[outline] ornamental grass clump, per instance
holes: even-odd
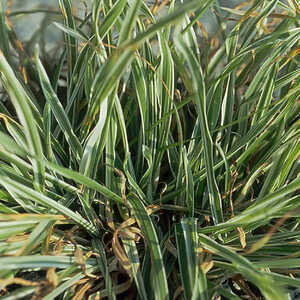
[[[296,1],[251,1],[232,9],[221,7],[217,1],[210,0],[149,2],[140,0],[93,1],[91,10],[82,18],[75,14],[70,0],[59,0],[61,14],[53,23],[64,35],[64,42],[58,45],[56,55],[51,57],[43,47],[22,44],[17,39],[10,20],[23,12],[5,12],[0,1],[0,73],[1,77],[0,126],[0,277],[1,299],[165,299],[288,299],[299,286],[300,248],[299,208],[300,203],[299,120],[300,70],[299,66],[300,8]],[[215,33],[208,33],[201,17],[209,11],[214,11],[218,26]]]

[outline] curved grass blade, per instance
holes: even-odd
[[[77,31],[74,30],[62,24],[55,22],[53,22],[54,25],[62,31],[66,33],[68,35],[78,40],[83,42],[87,42],[87,38]]]
[[[87,275],[82,272],[80,272],[63,283],[61,284],[55,289],[50,293],[46,296],[42,298],[45,300],[51,300],[56,298],[65,291],[69,288],[71,287],[82,278],[87,277],[85,276]],[[97,270],[97,268],[93,267],[89,267],[91,268],[87,268],[86,271],[87,272],[90,274],[91,274]]]
[[[80,184],[82,184],[89,188],[93,189],[98,192],[105,197],[106,197],[110,200],[111,200],[124,204],[124,203],[121,197],[104,186],[100,184],[86,176],[85,176],[80,173],[57,165],[53,163],[47,162],[45,162],[47,167],[52,170],[67,178],[71,179]]]
[[[0,143],[3,148],[11,153],[13,153],[22,157],[26,157],[27,151],[22,147],[17,144],[11,137],[6,134],[2,132],[0,132]]]
[[[192,21],[190,22],[189,22],[183,30],[182,33],[183,34],[185,33],[192,28],[192,27],[208,9],[215,1],[215,0],[204,0],[198,2],[201,2],[201,7],[196,13]]]
[[[206,112],[206,100],[204,80],[200,64],[189,48],[187,48],[182,37],[179,32],[177,32],[175,41],[176,45],[185,58],[188,64],[189,68],[191,72],[191,76],[196,102],[196,106],[198,111],[200,124],[201,133],[203,141],[204,147],[205,161],[207,176],[210,204],[213,218],[215,225],[223,221],[222,202],[218,187],[216,181],[213,168],[214,161],[213,156],[213,144],[209,129]]]
[[[30,172],[32,172],[32,166],[20,158],[10,152],[1,149],[1,146],[0,149],[0,158],[4,161],[11,164],[16,166],[19,170],[21,170],[24,175],[25,173],[27,177]],[[47,173],[46,172],[45,177],[48,181],[58,185],[61,188],[71,193],[74,193],[79,192],[79,189],[58,178]]]
[[[107,13],[103,21],[102,21],[100,26],[97,24],[99,19],[100,9],[100,5],[101,1],[94,1],[93,13],[94,27],[95,33],[96,31],[98,35],[101,39],[105,37],[105,36],[115,23],[118,17],[120,16],[124,9],[127,2],[126,0],[117,0],[111,8]],[[97,3],[99,5],[94,5]]]
[[[4,221],[6,222],[1,221],[0,224],[0,240],[4,240],[10,237],[12,237],[18,234],[20,234],[26,232],[30,230],[35,226],[36,226],[37,221],[33,221],[27,220],[29,221],[9,221],[11,222]]]
[[[26,242],[24,246],[16,253],[20,256],[21,255],[29,255],[32,250],[46,238],[50,227],[54,224],[54,221],[48,220],[42,220],[35,228],[31,233],[29,238]]]
[[[19,196],[27,198],[46,207],[49,207],[74,220],[76,223],[82,226],[89,232],[94,235],[97,235],[97,229],[91,224],[77,213],[74,212],[70,209],[57,202],[42,194],[33,190],[32,189],[12,180],[6,176],[0,173],[0,183],[5,186],[8,191],[15,193]]]
[[[193,1],[186,4],[180,5],[170,14],[162,18],[147,30],[137,35],[137,37],[130,41],[123,43],[114,53],[101,68],[94,81],[97,88],[94,92],[91,102],[88,115],[87,114],[86,120],[93,119],[99,109],[99,105],[109,94],[114,88],[116,84],[126,70],[128,65],[130,64],[134,57],[135,51],[147,38],[149,38],[165,26],[172,24],[183,18],[186,13],[201,6],[198,0],[197,1]]]
[[[30,153],[31,153],[36,157],[32,159],[32,163],[34,170],[34,182],[37,190],[43,191],[44,185],[45,170],[42,158],[43,156],[43,152],[40,138],[33,114],[29,104],[29,99],[24,89],[16,77],[12,69],[5,58],[2,52],[0,50],[0,71],[3,75],[2,81],[3,81],[8,93],[15,108],[20,121],[24,128],[25,135],[27,140],[27,145]]]
[[[132,195],[128,195],[127,199],[131,206],[133,210],[134,215],[142,231],[143,235],[151,254],[152,270],[154,275],[153,282],[153,288],[156,300],[165,300],[169,298],[169,293],[167,281],[166,274],[161,251],[158,239],[153,223],[140,199],[135,196],[131,194]]]
[[[192,173],[191,167],[187,157],[186,149],[184,146],[183,155],[183,161],[185,176],[185,183],[186,187],[185,192],[186,201],[185,205],[188,209],[188,215],[189,217],[193,217],[194,215],[194,190],[195,190]]]
[[[68,71],[68,80],[71,81],[72,76],[76,61],[78,55],[77,51],[78,47],[77,39],[73,37],[68,34],[65,34],[66,47],[67,51]],[[76,26],[72,13],[72,2],[69,0],[59,0],[59,3],[62,14],[63,15],[66,27],[76,32]]]
[[[122,45],[125,41],[129,40],[130,36],[130,34],[137,19],[138,15],[138,11],[143,1],[141,0],[134,0],[130,1],[130,7],[127,12],[125,18],[122,23],[122,26],[120,34],[119,33],[118,45]]]
[[[109,272],[109,268],[107,258],[105,252],[105,248],[102,242],[97,239],[93,239],[92,242],[93,247],[95,252],[99,254],[99,258],[98,256],[96,256],[96,260],[100,270],[102,274],[105,279],[105,285],[109,300],[115,300],[116,298],[115,292],[112,287],[113,287],[113,282],[111,276]]]
[[[15,270],[22,269],[45,268],[56,268],[65,269],[71,266],[75,263],[75,258],[70,257],[66,256],[57,256],[37,255],[32,256],[9,257],[0,257],[0,262],[2,270]],[[92,267],[89,264],[88,267]]]
[[[265,298],[269,300],[278,299],[288,299],[286,292],[274,282],[272,278],[264,273],[260,272],[250,261],[243,257],[237,254],[233,251],[219,244],[208,237],[200,233],[199,238],[200,244],[206,249],[221,257],[222,257],[231,262],[236,269],[238,273],[241,273],[244,277],[248,279],[254,283],[259,287]]]
[[[170,111],[173,106],[172,96],[174,93],[174,64],[169,46],[168,45],[168,41],[165,33],[159,32],[158,35],[159,48],[161,53],[160,60],[160,64],[157,71],[158,75],[157,80],[157,89],[158,105],[159,107],[158,112],[158,116],[162,115],[166,112]],[[155,157],[154,154],[152,181],[155,188],[153,189],[155,190],[159,177],[160,168],[163,156],[165,152],[165,148],[167,144],[170,131],[171,121],[171,116],[166,118],[158,127],[158,142],[156,146],[161,150],[157,151]]]
[[[300,196],[286,197],[290,194],[293,193],[299,189],[300,183],[300,178],[297,178],[287,185],[283,187],[261,199],[257,199],[255,203],[240,214],[232,218],[224,223],[199,229],[199,232],[207,233],[208,232],[212,232],[216,233],[223,229],[228,229],[224,231],[230,231],[236,226],[245,225],[257,222],[266,220],[267,215],[269,217],[275,214],[275,218],[277,216],[276,213],[280,212],[285,206],[289,207],[288,204],[295,204],[297,207]]]
[[[263,115],[264,115],[271,102],[273,93],[274,91],[275,84],[274,83],[276,78],[277,72],[277,64],[274,64],[270,69],[264,83],[263,90],[261,94],[261,96],[257,104],[256,112],[255,113],[252,120],[252,124],[255,124],[259,118],[260,120]]]
[[[197,219],[193,218],[186,218],[182,220],[181,219],[181,223],[175,226],[176,243],[177,245],[181,280],[183,284],[185,299],[195,299],[208,300],[208,293],[206,279],[205,274],[200,274],[204,271],[199,267],[198,260],[198,246],[197,223]],[[199,280],[201,276],[203,280]]]
[[[142,68],[142,64],[140,59],[137,59],[133,61],[132,66],[132,71],[133,81],[135,86],[135,90],[137,95],[138,104],[140,112],[142,137],[142,144],[145,145],[145,131],[146,125],[144,124],[148,124],[149,120],[148,119],[149,110],[147,98],[147,87],[146,78],[144,73],[144,69]]]
[[[50,105],[53,112],[53,116],[55,117],[65,136],[67,141],[70,145],[70,149],[75,155],[78,160],[82,157],[82,148],[81,144],[78,139],[74,133],[69,120],[56,94],[53,89],[49,80],[46,72],[38,56],[38,49],[37,47],[35,53],[35,57],[36,65],[38,70],[40,81],[45,97],[47,101]]]
[[[186,13],[199,8],[202,7],[202,2],[197,0],[175,6],[174,10],[170,13],[166,15],[165,15],[154,24],[145,31],[137,35],[136,38],[123,45],[125,47],[129,46],[135,48],[139,45],[144,41],[149,38],[162,28],[164,28],[169,25],[174,24],[175,24],[186,15]]]
[[[8,37],[6,24],[5,19],[5,13],[2,1],[0,1],[0,37],[1,35],[0,44],[0,50],[3,51],[3,52],[9,63],[12,63],[10,62],[10,58],[9,51],[10,53],[9,45],[9,41]]]
[[[135,241],[126,238],[122,238],[122,242],[124,246],[124,248],[128,257],[128,259],[131,264],[131,268],[134,278],[138,292],[141,298],[147,300],[148,298],[145,288],[145,286],[143,278],[140,269],[140,262],[137,248],[135,242]]]
[[[93,168],[95,165],[96,154],[98,147],[97,147],[102,136],[104,131],[105,124],[107,123],[108,107],[108,98],[104,99],[100,106],[100,109],[99,118],[94,129],[93,129],[88,137],[85,145],[82,159],[80,163],[79,169],[81,173],[87,176],[92,176],[93,172]]]
[[[248,208],[239,215],[229,220],[228,223],[233,223],[246,222],[246,220],[253,220],[254,217],[258,219],[261,214],[264,216],[267,212],[265,211],[267,207],[270,208],[278,204],[281,206],[284,206],[284,200],[287,201],[291,200],[291,198],[286,198],[285,196],[294,192],[300,187],[300,178],[297,178],[287,185],[270,194],[269,194],[262,198],[257,199],[255,203]]]

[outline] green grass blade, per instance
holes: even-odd
[[[109,300],[115,300],[116,296],[114,290],[112,289],[113,283],[112,279],[109,272],[109,268],[107,258],[105,252],[105,248],[102,242],[97,239],[93,239],[92,242],[93,247],[95,252],[99,254],[99,257],[95,256],[99,267],[102,274],[105,279],[105,285],[107,292]]]
[[[11,137],[4,133],[0,132],[0,141],[1,145],[5,150],[22,157],[26,157],[27,151],[22,147],[17,144]]]
[[[157,235],[154,226],[150,217],[149,217],[145,208],[141,201],[136,197],[132,195],[128,195],[128,200],[133,210],[136,219],[142,231],[143,235],[151,254],[151,258],[152,266],[154,274],[153,283],[153,288],[156,300],[165,300],[169,298],[169,294],[167,280],[164,266],[160,247]]]
[[[134,0],[130,2],[130,6],[128,10],[124,20],[122,22],[121,32],[120,32],[118,41],[118,45],[120,45],[126,41],[129,40],[130,36],[130,34],[134,26],[136,20],[138,16],[138,13],[140,6],[141,8],[142,0]]]
[[[38,192],[37,192],[30,188],[20,184],[10,179],[2,173],[0,176],[0,180],[1,184],[5,186],[7,190],[17,194],[21,196],[29,199],[46,207],[49,207],[59,212],[75,221],[78,224],[82,226],[92,234],[95,235],[97,234],[97,229],[89,223],[82,217],[77,213],[74,212],[68,208],[44,195]]]
[[[80,142],[74,133],[69,120],[56,94],[53,89],[49,80],[46,72],[38,56],[39,55],[38,48],[36,48],[35,59],[39,75],[41,85],[43,89],[44,94],[47,101],[50,105],[53,112],[53,115],[56,119],[60,127],[64,133],[67,141],[70,145],[70,148],[78,160],[81,158],[82,152],[82,148]]]
[[[185,205],[188,209],[189,213],[188,214],[189,217],[193,217],[194,215],[194,191],[195,189],[193,180],[192,171],[187,157],[186,148],[184,148],[183,153],[183,160],[185,176],[185,183],[186,187],[185,192],[186,202],[185,200]]]
[[[70,267],[75,263],[75,259],[71,257],[65,256],[55,256],[37,255],[35,256],[28,256],[12,257],[0,258],[0,262],[3,270],[13,270],[26,268],[30,269],[35,268],[51,268],[51,267],[64,269]]]
[[[123,238],[122,241],[125,250],[128,257],[128,259],[131,264],[131,268],[134,278],[138,292],[141,298],[147,300],[148,298],[145,288],[145,284],[140,270],[140,262],[138,252],[136,245],[134,241],[130,239]]]
[[[87,42],[87,38],[77,31],[74,30],[62,24],[55,22],[53,22],[54,25],[62,31],[68,35],[82,42]]]
[[[95,26],[96,25],[95,30],[98,34],[98,35],[101,39],[105,37],[108,32],[112,27],[115,23],[118,17],[120,16],[124,9],[126,5],[127,1],[125,0],[117,0],[111,8],[107,13],[104,20],[103,21],[99,27],[98,20],[100,11],[100,7],[95,5],[96,2],[98,3],[98,6],[101,2],[102,1],[95,1],[94,3],[93,16]]]
[[[67,178],[71,179],[80,184],[82,184],[89,188],[90,188],[98,192],[109,199],[120,203],[123,204],[123,200],[122,200],[121,196],[120,196],[109,190],[109,189],[93,180],[88,177],[83,175],[80,173],[57,165],[53,163],[47,162],[46,163],[47,167],[55,172],[56,172]]]
[[[67,52],[68,70],[68,80],[71,81],[72,76],[76,61],[78,55],[77,51],[78,47],[77,39],[73,37],[68,34],[65,34],[65,39]],[[76,26],[72,13],[72,2],[69,0],[59,0],[59,3],[66,27],[76,32]]]
[[[34,169],[35,184],[37,189],[42,191],[44,188],[44,182],[45,170],[42,158],[43,154],[41,142],[36,123],[31,109],[29,103],[29,99],[25,91],[12,70],[4,56],[0,51],[0,71],[3,75],[2,81],[4,79],[5,86],[13,104],[17,112],[19,119],[21,123],[24,127],[24,131],[27,141],[27,145],[30,152],[35,155],[36,159],[33,159],[32,162]]]
[[[199,234],[199,240],[200,244],[206,249],[213,252],[215,254],[222,257],[231,262],[236,269],[246,278],[252,281],[259,287],[261,291],[268,300],[275,299],[278,297],[281,299],[288,299],[286,294],[280,287],[276,286],[271,277],[265,274],[260,273],[252,263],[245,258],[237,254],[233,251],[217,243],[203,234]]]
[[[0,224],[0,240],[5,240],[9,238],[10,237],[14,237],[12,236],[26,232],[27,232],[33,228],[36,224],[38,222],[34,221],[28,221],[15,221],[5,222],[1,221]]]
[[[197,224],[197,220],[193,218],[186,218],[181,221],[181,224],[176,225],[175,229],[176,241],[178,252],[178,256],[180,271],[181,280],[183,285],[185,295],[185,299],[208,299],[207,286],[205,275],[199,273],[203,273],[202,269],[198,264],[198,247]],[[198,288],[198,284],[200,285],[201,289]],[[200,277],[203,279],[202,281]]]
[[[0,1],[0,34],[1,38],[0,43],[0,49],[3,53],[10,64],[10,54],[9,56],[10,49],[8,35],[7,31],[7,27],[5,19],[5,13],[2,1]]]
[[[196,105],[199,115],[200,124],[202,139],[203,139],[206,169],[210,202],[213,218],[216,224],[220,223],[223,219],[222,210],[222,203],[221,198],[214,174],[213,165],[214,161],[213,156],[213,144],[211,136],[208,125],[206,111],[206,100],[204,80],[200,65],[196,58],[186,46],[182,38],[177,31],[176,38],[176,45],[182,54],[185,58],[187,62],[192,75],[192,80],[194,92],[196,99]]]

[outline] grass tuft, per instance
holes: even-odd
[[[48,11],[55,18],[54,27],[64,35],[63,43],[57,45],[55,56],[47,52],[44,44],[32,48],[32,41],[22,43],[17,40],[11,20],[21,14],[28,15],[47,10],[6,12],[0,0],[0,217],[0,299],[158,299],[290,299],[293,290],[300,287],[299,271],[300,261],[299,194],[300,188],[299,97],[300,93],[299,64],[299,5],[294,1],[249,1],[234,8],[220,7],[217,1],[208,0],[182,1],[110,1],[95,0],[83,18],[78,16],[70,0],[59,0],[60,11]],[[203,14],[215,14],[216,26],[212,32],[204,22]]]

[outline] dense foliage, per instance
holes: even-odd
[[[263,0],[249,1],[234,9],[222,8],[214,0],[176,1],[157,1],[153,4],[140,0],[94,0],[91,11],[82,19],[73,13],[71,0],[60,0],[61,18],[54,25],[65,34],[55,57],[17,40],[10,19],[19,15],[5,12],[0,0],[0,68],[2,91],[0,95],[0,284],[2,299],[103,299],[244,299],[288,299],[291,290],[299,287],[300,247],[299,208],[300,201],[299,120],[300,70],[299,66],[300,8],[296,1]],[[215,34],[207,33],[201,18],[208,9],[214,12],[219,26]]]

